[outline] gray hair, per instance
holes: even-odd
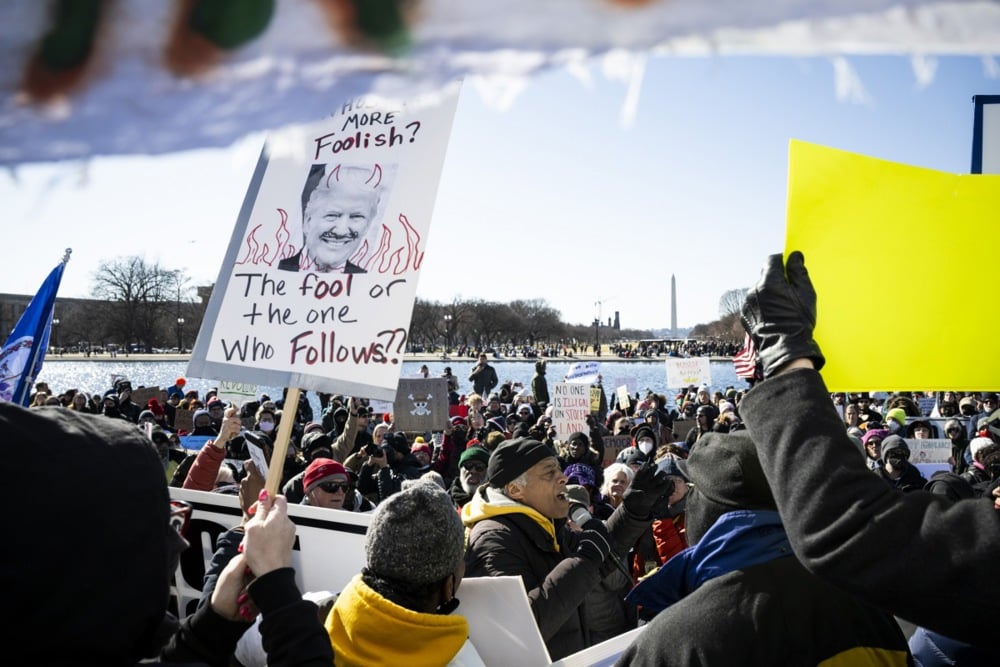
[[[635,474],[631,467],[623,463],[616,462],[607,466],[604,470],[604,480],[600,488],[601,495],[608,495],[610,491],[611,479],[619,472],[625,472],[629,484],[631,484]]]

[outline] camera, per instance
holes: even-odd
[[[366,455],[378,457],[381,456],[381,449],[380,445],[373,442],[365,445],[364,450]]]

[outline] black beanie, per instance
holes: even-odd
[[[4,401],[0,405],[0,474],[6,483],[7,497],[27,502],[5,515],[5,534],[16,537],[20,546],[8,545],[0,556],[0,585],[6,607],[17,612],[5,614],[4,630],[12,637],[45,636],[58,629],[58,640],[45,645],[45,661],[55,663],[134,664],[150,649],[154,632],[163,620],[169,594],[171,550],[168,491],[162,462],[150,440],[130,422],[53,407],[27,409]],[[14,642],[5,656],[11,664],[28,664],[35,659],[19,655],[21,642]],[[81,471],[93,471],[96,476],[88,481]],[[75,492],[76,500],[65,494]]]
[[[778,509],[759,461],[754,444],[745,430],[726,434],[710,432],[703,435],[687,459],[676,462],[683,473],[707,499],[732,509]]]
[[[520,438],[505,442],[494,450],[490,456],[487,471],[487,478],[491,487],[501,488],[521,475],[537,463],[554,455],[551,449],[539,441],[529,438]]]

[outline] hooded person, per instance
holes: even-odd
[[[332,438],[326,433],[322,431],[320,426],[320,430],[312,430],[303,434],[300,444],[301,452],[304,460],[308,462],[321,458],[328,459],[332,458]],[[294,475],[282,486],[282,492],[290,503],[301,503],[305,497],[304,480],[308,467],[308,463],[305,468]]]
[[[4,434],[0,467],[15,498],[31,498],[30,511],[11,511],[5,521],[7,529],[37,548],[7,548],[0,556],[0,583],[4,592],[3,628],[10,640],[3,651],[7,664],[41,664],[131,666],[155,657],[167,663],[225,664],[248,623],[231,620],[226,609],[237,610],[236,597],[243,589],[268,618],[270,643],[280,634],[291,645],[286,657],[302,658],[302,651],[332,661],[332,652],[324,638],[316,613],[296,597],[292,567],[263,568],[263,561],[255,561],[258,577],[247,589],[243,574],[257,549],[248,544],[245,554],[224,574],[209,603],[179,623],[168,612],[171,581],[187,542],[179,535],[159,455],[144,434],[132,424],[68,410],[28,410],[11,403],[0,403],[0,426]],[[41,477],[61,486],[77,483],[80,470],[100,470],[100,482],[87,489],[92,509],[82,520],[68,520],[65,498],[34,492]],[[294,527],[290,521],[281,528],[288,539],[286,556],[290,565]],[[276,533],[256,534],[259,540],[275,540]],[[58,637],[51,642],[29,641],[41,637]],[[53,457],[62,464],[53,468]]]
[[[545,410],[548,406],[550,400],[546,375],[546,362],[542,360],[535,361],[535,373],[531,381],[531,390],[536,403],[541,410]]]
[[[878,471],[879,475],[894,488],[904,492],[910,492],[924,489],[927,481],[916,467],[909,462],[910,450],[904,439],[897,435],[891,435],[882,441],[882,466]]]
[[[373,664],[388,664],[427,667],[443,665],[484,665],[469,638],[469,625],[464,617],[454,613],[459,606],[457,595],[464,571],[464,528],[448,494],[432,482],[420,479],[387,499],[376,508],[365,536],[366,566],[350,582],[338,597],[324,623],[340,667],[366,667]]]
[[[687,494],[686,523],[690,547],[680,552],[655,573],[638,584],[625,599],[657,615],[619,658],[616,664],[641,665],[749,664],[760,665],[873,664],[902,666],[912,664],[904,636],[892,615],[862,602],[808,572],[794,557],[753,443],[745,430],[729,434],[706,433],[688,459],[677,464],[693,484]]]
[[[553,661],[586,647],[588,634],[583,606],[587,594],[615,565],[607,559],[615,547],[632,544],[650,520],[651,508],[668,489],[669,480],[656,474],[655,466],[648,466],[637,474],[619,506],[605,524],[598,519],[581,520],[582,531],[576,532],[566,524],[570,503],[566,490],[566,479],[551,448],[536,440],[525,438],[506,442],[491,453],[487,470],[487,483],[481,486],[461,511],[462,520],[468,530],[466,576],[521,576],[536,623]]]

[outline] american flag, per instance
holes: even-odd
[[[743,347],[739,351],[733,359],[734,369],[737,376],[738,377],[751,381],[755,379],[757,362],[756,348],[750,335],[746,333]]]

